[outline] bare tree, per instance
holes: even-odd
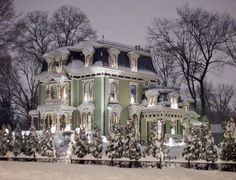
[[[36,108],[37,106],[37,97],[38,83],[35,77],[41,70],[41,64],[35,58],[30,55],[26,53],[25,54],[21,54],[17,57],[15,58],[14,65],[14,70],[12,74],[11,79],[13,83],[13,94],[12,101],[14,105],[16,115],[21,116],[23,120],[28,120],[29,118],[29,111]]]
[[[56,10],[53,15],[51,21],[53,37],[56,42],[55,46],[59,47],[66,46],[71,46],[87,38],[91,37],[95,37],[95,31],[93,30],[87,17],[79,8],[76,8],[71,6],[67,6],[65,5]]]
[[[199,8],[192,9],[187,6],[182,7],[184,8],[177,9],[178,18],[173,20],[159,20],[155,19],[153,26],[148,28],[149,40],[159,47],[167,52],[172,53],[176,58],[180,67],[181,67],[184,76],[187,81],[188,87],[190,87],[189,84],[197,82],[200,87],[201,111],[202,115],[206,114],[206,107],[204,87],[204,83],[206,76],[208,72],[213,71],[217,68],[222,67],[226,63],[220,56],[220,50],[224,43],[226,39],[225,37],[233,33],[230,23],[232,22],[232,18],[228,15],[225,14],[211,13],[208,12]],[[189,89],[192,96],[191,88]],[[190,78],[192,80],[187,80]]]
[[[223,121],[227,119],[229,114],[231,113],[233,109],[232,109],[231,105],[234,94],[234,89],[232,85],[228,85],[222,84],[216,88],[213,96],[212,97],[212,106],[214,111],[217,112],[218,116],[219,117],[221,121]]]
[[[19,35],[16,42],[16,46],[19,51],[18,53],[22,53],[20,52],[26,53],[37,59],[42,65],[44,60],[42,56],[51,49],[52,39],[51,26],[49,20],[47,12],[35,11],[29,13],[24,17],[18,21],[16,28],[16,31]]]
[[[175,60],[175,58],[172,54],[162,51],[157,50],[159,49],[155,49],[153,48],[152,54],[152,58],[155,70],[161,81],[161,84],[165,86],[170,85],[170,84],[174,86],[177,85],[178,79],[179,79],[181,74],[177,64]]]

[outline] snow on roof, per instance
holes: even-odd
[[[69,79],[67,77],[66,75],[62,73],[57,73],[48,71],[44,71],[46,72],[43,72],[36,76],[36,80],[39,80],[43,82],[48,82],[52,80],[53,79],[58,82],[64,81]]]

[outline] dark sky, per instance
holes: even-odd
[[[123,43],[133,45],[139,44],[144,46],[146,43],[145,37],[146,35],[146,27],[151,24],[154,17],[164,18],[176,17],[176,7],[182,7],[187,1],[190,7],[201,7],[211,11],[226,12],[231,14],[236,19],[236,0],[15,0],[15,5],[16,11],[24,13],[35,10],[40,10],[47,11],[50,13],[54,11],[62,5],[67,4],[80,8],[89,18],[93,27],[97,30],[99,36],[100,38],[103,34],[107,40],[117,41]],[[209,80],[219,83],[233,84],[236,88],[236,68],[232,69],[227,68],[222,72],[218,72],[218,76],[214,75],[209,76]]]

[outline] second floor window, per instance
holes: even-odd
[[[84,97],[84,102],[94,101],[93,100],[93,81],[88,81],[84,83],[83,91]]]
[[[132,104],[136,104],[136,92],[137,94],[136,90],[136,86],[135,85],[131,85],[130,90],[131,97],[130,102]]]
[[[114,82],[113,81],[110,85],[110,99],[109,97],[110,102],[117,102],[117,84]]]

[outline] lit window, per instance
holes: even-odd
[[[117,84],[114,82],[113,81],[110,85],[110,98],[109,98],[111,102],[117,102]]]
[[[87,129],[91,130],[92,124],[92,118],[91,113],[88,113],[87,116],[87,127],[86,125]]]
[[[137,136],[139,133],[139,126],[138,117],[135,113],[132,117],[134,121],[135,129]]]
[[[136,86],[135,85],[131,85],[131,89],[130,90],[131,96],[130,103],[132,104],[136,104]]]
[[[178,101],[177,103],[178,98],[176,96],[172,96],[170,100],[171,100],[171,108],[174,109],[178,109]]]
[[[91,63],[91,55],[87,55],[85,58],[85,67],[88,67]]]
[[[108,49],[109,57],[109,66],[112,68],[118,68],[118,56],[120,52],[120,51],[114,48],[110,48],[112,49]]]
[[[156,96],[152,95],[154,96],[149,96],[148,101],[148,106],[151,107],[149,106],[154,106],[156,103]]]
[[[84,102],[88,102],[93,100],[93,81],[88,81],[84,83],[83,91],[84,97]]]
[[[130,60],[130,65],[131,71],[137,72],[137,60],[138,59],[132,58]]]
[[[87,128],[87,124],[86,113],[83,113],[82,116],[82,123],[81,123],[83,128]]]
[[[111,116],[111,120],[110,129],[111,131],[113,127],[113,125],[118,123],[118,117],[116,112],[113,112]]]

